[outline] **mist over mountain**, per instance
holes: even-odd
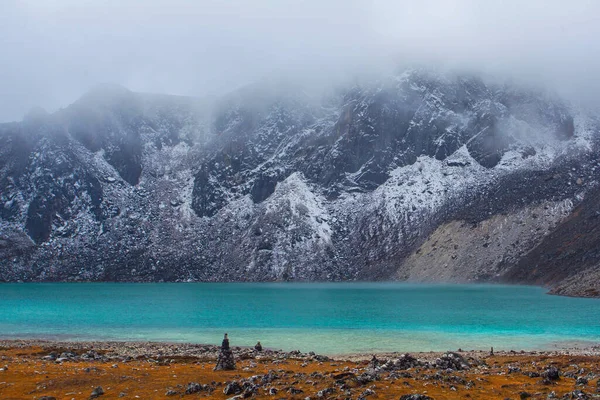
[[[266,79],[219,97],[200,98],[138,93],[116,85],[100,85],[55,114],[33,109],[21,122],[0,124],[0,281],[70,280],[151,281],[395,280],[461,282],[513,282],[545,285],[564,295],[598,296],[599,255],[596,250],[599,208],[598,203],[598,116],[544,90],[439,68],[404,68],[337,83],[334,89],[315,90],[292,80]]]
[[[256,0],[206,1],[174,0],[108,0],[100,2],[85,0],[3,0],[0,16],[0,50],[4,56],[0,68],[0,122],[18,121],[33,107],[40,106],[51,113],[74,102],[83,93],[101,82],[116,82],[134,91],[197,96],[222,96],[248,84],[279,73],[328,83],[339,76],[380,69],[384,65],[412,62],[461,68],[552,88],[571,100],[598,108],[600,84],[596,77],[599,68],[600,3],[589,0],[574,0],[568,4],[559,0],[487,0],[424,1],[356,0],[302,1]]]

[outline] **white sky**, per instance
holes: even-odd
[[[200,96],[224,93],[276,72],[291,71],[295,74],[324,75],[373,67],[394,60],[440,63],[460,66],[547,84],[574,98],[600,105],[600,1],[582,0],[370,0],[0,0],[0,121],[19,120],[31,107],[39,105],[50,111],[69,104],[94,85],[105,82],[119,83],[133,90]]]

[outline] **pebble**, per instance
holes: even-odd
[[[90,398],[96,398],[100,396],[104,395],[104,391],[102,387],[101,386],[97,386],[92,392],[90,396]]]
[[[576,385],[581,385],[581,386],[589,384],[588,383],[588,379],[584,377],[581,376],[576,379]]]

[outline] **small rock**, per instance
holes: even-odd
[[[436,368],[446,370],[465,370],[470,368],[469,364],[460,354],[452,352],[448,352],[439,358],[435,360],[434,364]]]
[[[191,383],[188,383],[185,393],[186,394],[192,394],[200,392],[203,388],[203,386],[198,383],[194,382],[189,382]]]
[[[582,376],[578,377],[577,377],[576,381],[576,385],[581,385],[581,386],[589,384],[588,383],[588,379]]]
[[[563,396],[563,399],[569,399],[586,400],[590,399],[590,396],[584,392],[580,390],[574,390],[574,391]]]
[[[408,394],[400,397],[400,400],[434,400],[434,399],[428,396],[421,394]]]
[[[555,381],[559,379],[560,377],[560,373],[557,367],[551,366],[546,370],[542,373],[542,377],[543,377],[550,381]]]
[[[316,396],[319,398],[322,398],[327,397],[335,392],[335,389],[330,387],[322,390],[318,392]]]
[[[235,381],[226,385],[224,389],[223,388],[223,392],[225,395],[238,394],[242,392],[242,387]]]
[[[376,394],[374,390],[370,389],[366,389],[359,397],[359,398],[357,399],[362,400],[366,399],[366,397],[375,395]]]
[[[168,396],[173,396],[177,395],[177,392],[173,390],[168,390],[165,395]]]
[[[100,396],[104,395],[104,391],[102,387],[101,386],[97,386],[92,392],[90,396],[90,398],[96,398]]]
[[[533,396],[529,393],[524,391],[522,392],[520,392],[519,395],[520,399],[523,400],[531,397]]]
[[[422,363],[414,357],[409,354],[403,354],[397,360],[393,361],[391,360],[382,365],[381,368],[386,371],[390,371],[405,370],[421,366]]]
[[[356,380],[359,384],[364,385],[379,379],[379,375],[375,373],[366,372],[356,377]]]

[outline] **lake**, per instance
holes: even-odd
[[[259,339],[266,348],[308,351],[330,354],[382,351],[440,351],[461,349],[551,349],[576,343],[586,345],[600,342],[600,300],[548,296],[542,288],[524,286],[460,285],[424,285],[396,283],[162,283],[140,284],[106,283],[23,283],[19,284],[0,284],[0,338],[44,338],[66,340],[121,340],[187,342],[219,344],[224,332],[228,332],[233,346],[253,346]]]

